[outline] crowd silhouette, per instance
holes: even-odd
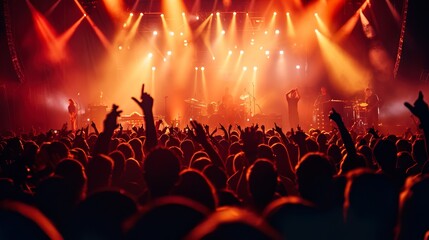
[[[332,109],[329,117],[338,127],[329,132],[312,129],[305,131],[299,127],[286,132],[279,126],[267,130],[264,125],[238,126],[206,126],[193,119],[185,129],[171,127],[159,129],[159,122],[155,122],[152,109],[154,100],[144,89],[143,84],[140,98],[132,98],[143,112],[145,124],[126,131],[117,123],[121,112],[116,104],[107,115],[100,133],[95,124],[75,131],[69,131],[65,125],[61,130],[42,133],[31,132],[17,136],[10,134],[1,136],[0,149],[0,239],[396,239],[429,239],[429,166],[427,162],[429,146],[429,109],[421,91],[415,102],[403,104],[420,120],[420,131],[402,136],[384,135],[373,128],[361,135],[348,130],[339,113]]]

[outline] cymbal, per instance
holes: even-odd
[[[249,95],[247,94],[243,95],[242,94],[239,98],[242,100],[247,100],[245,99],[249,98]]]
[[[362,102],[364,103],[359,103],[357,104],[361,107],[367,107],[368,105],[369,104]]]
[[[198,108],[202,108],[207,107],[205,103],[201,102],[194,98],[190,98],[192,99],[186,99],[183,101],[189,104],[190,104],[191,107]]]
[[[198,103],[199,101],[198,100],[194,98],[189,98],[191,99],[185,99],[184,101],[187,103],[193,104],[194,103]]]

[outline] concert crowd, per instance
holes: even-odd
[[[405,103],[403,107],[408,109],[420,121],[419,131],[402,135],[385,135],[374,127],[358,133],[347,128],[340,114],[332,108],[329,117],[336,127],[331,130],[302,129],[298,126],[288,131],[276,125],[272,130],[257,124],[238,126],[227,125],[207,126],[194,119],[184,128],[160,127],[161,122],[154,121],[153,108],[154,99],[142,87],[141,98],[131,98],[142,110],[145,124],[125,131],[119,124],[120,106],[114,105],[101,126],[92,125],[72,131],[65,123],[62,129],[39,133],[32,131],[18,136],[12,133],[1,135],[0,143],[0,239],[387,239],[429,239],[429,166],[427,162],[429,146],[429,108],[421,91],[414,103]]]

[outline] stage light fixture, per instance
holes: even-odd
[[[159,34],[158,33],[157,31],[153,31],[153,35],[155,36]]]
[[[273,15],[276,16],[277,14],[277,12],[274,12]]]
[[[131,16],[129,17],[133,17],[133,13],[128,14]]]
[[[170,56],[172,55],[172,51],[167,51],[167,55]]]
[[[173,32],[168,33],[171,35],[169,36],[174,36],[176,34]]]
[[[225,30],[222,30],[221,34],[224,35],[226,34]]]
[[[216,16],[219,17],[220,15],[220,13],[218,12],[216,12]]]
[[[153,56],[152,52],[151,54],[150,52],[148,55],[148,58],[152,58]]]
[[[97,2],[99,1],[95,0],[80,0],[78,1],[82,7],[86,10],[88,10],[95,9],[97,6]]]
[[[243,68],[243,71],[247,71],[247,67],[245,65]]]
[[[244,51],[242,50],[240,50],[240,55],[243,55],[244,53]]]
[[[118,47],[118,50],[122,50],[123,48],[120,44]]]
[[[237,13],[235,12],[233,12],[234,17]]]
[[[154,65],[152,68],[152,71],[155,71],[156,69],[156,67]]]
[[[201,67],[201,71],[204,71],[205,69],[205,67]]]
[[[295,69],[296,68],[298,70],[302,67],[300,65],[296,65]]]
[[[279,35],[280,34],[280,30],[276,29],[275,32],[276,35]]]
[[[280,50],[279,53],[280,55],[284,55],[284,51],[282,50]]]
[[[232,55],[232,51],[230,49],[228,52],[228,55]]]
[[[140,16],[143,16],[145,14],[141,13],[140,12]]]
[[[255,66],[253,68],[254,71],[257,71],[258,68]]]
[[[198,67],[195,67],[195,71],[198,71]]]
[[[164,14],[160,14],[160,17],[163,18],[164,16]]]

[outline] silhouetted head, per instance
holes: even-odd
[[[144,158],[143,148],[143,144],[140,139],[136,138],[133,138],[128,142],[132,148],[135,156],[135,159],[140,162],[142,162]]]
[[[127,219],[137,212],[137,206],[132,198],[119,191],[101,191],[90,196],[78,205],[70,221],[69,227],[66,232],[67,239],[123,239],[124,237],[122,226]]]
[[[147,156],[143,164],[143,172],[145,181],[150,192],[153,197],[163,196],[169,194],[178,179],[180,168],[180,163],[177,158],[170,150],[162,148],[157,148],[150,152]]]
[[[112,177],[112,186],[118,186],[120,182],[122,176],[124,172],[125,162],[125,157],[121,151],[115,150],[116,151],[112,151],[109,155],[113,161],[114,162],[113,166]]]
[[[429,210],[428,206],[429,198],[429,175],[423,175],[416,177],[408,178],[403,191],[400,196],[400,203],[398,233],[398,240],[413,239],[423,239],[427,230],[429,229]]]
[[[312,138],[311,137],[307,137],[305,141],[307,149],[308,149],[308,152],[318,152],[319,150],[319,146],[317,142]]]
[[[275,156],[275,161],[278,172],[279,175],[283,175],[288,178],[294,181],[296,177],[293,169],[292,168],[291,163],[289,158],[289,154],[286,148],[283,144],[279,142],[272,145],[273,152]]]
[[[86,167],[88,162],[88,157],[86,153],[83,149],[79,148],[73,148],[70,152],[74,159],[78,160],[83,166],[84,167]]]
[[[274,155],[272,150],[270,146],[266,144],[259,144],[257,148],[257,158],[262,158],[267,159],[271,161],[274,161]]]
[[[177,196],[169,196],[167,197],[163,197],[156,200],[131,219],[126,226],[127,230],[126,237],[127,240],[149,239],[182,239],[193,229],[209,215],[209,210],[199,203],[191,200],[190,199]]]
[[[200,171],[203,171],[204,168],[212,163],[210,159],[206,157],[201,157],[195,160],[191,163],[190,168]]]
[[[62,240],[63,238],[52,222],[37,209],[29,205],[23,203],[10,201],[2,201],[0,204],[0,239],[31,239]]]
[[[237,141],[235,142],[234,142],[230,145],[229,150],[229,154],[234,155],[242,151],[242,147],[240,143]]]
[[[394,235],[394,228],[397,220],[398,198],[398,193],[395,186],[386,175],[374,173],[368,170],[359,169],[348,174],[348,182],[346,186],[345,195],[344,211],[346,226],[348,233],[348,237],[354,239],[393,239]]]
[[[342,161],[340,165],[340,169],[339,174],[346,174],[351,171],[355,169],[362,168],[367,168],[367,165],[366,160],[364,155],[360,153],[356,153],[355,155],[351,155],[347,154],[344,156]]]
[[[194,145],[192,141],[188,139],[184,139],[180,144],[180,149],[182,150],[183,154],[183,165],[185,166],[189,166],[189,164],[193,154],[194,154],[195,149]]]
[[[373,150],[373,154],[376,161],[384,173],[385,172],[389,173],[392,172],[396,167],[396,160],[397,152],[395,143],[389,140],[381,139],[375,145]]]
[[[225,172],[223,170],[216,166],[212,164],[210,164],[203,169],[203,173],[210,181],[217,190],[225,189],[226,187],[227,180],[227,176]]]
[[[217,205],[217,198],[216,191],[214,187],[208,179],[200,172],[192,169],[181,171],[180,175],[179,180],[173,192],[177,195],[189,198],[200,203],[205,206],[212,211],[216,209]]]
[[[403,151],[407,151],[407,152],[411,153],[412,149],[412,145],[408,140],[404,139],[398,139],[396,142],[397,151],[399,152]]]
[[[414,161],[418,162],[416,163],[422,164],[428,160],[426,149],[425,140],[421,139],[416,139],[412,145],[412,154]]]
[[[319,213],[314,204],[298,197],[282,197],[268,205],[263,214],[266,220],[273,228],[279,232],[283,239],[289,239],[293,240],[298,239],[324,239],[327,237],[322,234],[322,229],[323,223]]]
[[[87,177],[85,171],[85,169],[80,162],[74,159],[62,159],[58,164],[55,170],[55,174],[64,178],[68,182],[69,186],[68,191],[75,192],[76,196],[76,203],[84,198],[86,191]]]
[[[273,200],[276,189],[277,183],[277,172],[272,162],[266,159],[257,159],[250,167],[247,172],[246,176],[248,185],[248,189],[253,202],[254,207],[258,210],[261,211]]]
[[[135,154],[133,149],[131,145],[128,143],[121,143],[117,146],[117,150],[121,151],[124,154],[125,158],[125,159],[134,158],[135,158]]]
[[[195,228],[192,231],[185,239],[203,239],[207,240],[224,239],[247,239],[251,240],[255,239],[261,240],[268,239],[270,240],[281,239],[279,235],[262,219],[254,214],[243,209],[231,207],[226,207],[221,210],[214,213],[210,217]]]
[[[406,151],[402,151],[397,153],[397,170],[398,168],[401,172],[401,173],[405,174],[408,168],[409,168],[415,164],[415,162],[412,157],[410,153]]]
[[[334,173],[334,169],[325,155],[320,153],[309,153],[302,157],[302,158],[296,167],[296,172],[298,187],[299,192],[303,198],[312,202],[319,207],[326,207],[331,205],[332,197],[332,182]]]
[[[330,144],[327,151],[327,154],[331,161],[335,164],[336,168],[339,168],[339,166],[342,160],[342,156],[340,147],[338,145],[334,144]]]
[[[110,187],[111,183],[113,167],[113,161],[108,155],[99,154],[92,157],[89,161],[86,169],[86,173],[88,178],[88,193],[92,193],[96,191]]]

